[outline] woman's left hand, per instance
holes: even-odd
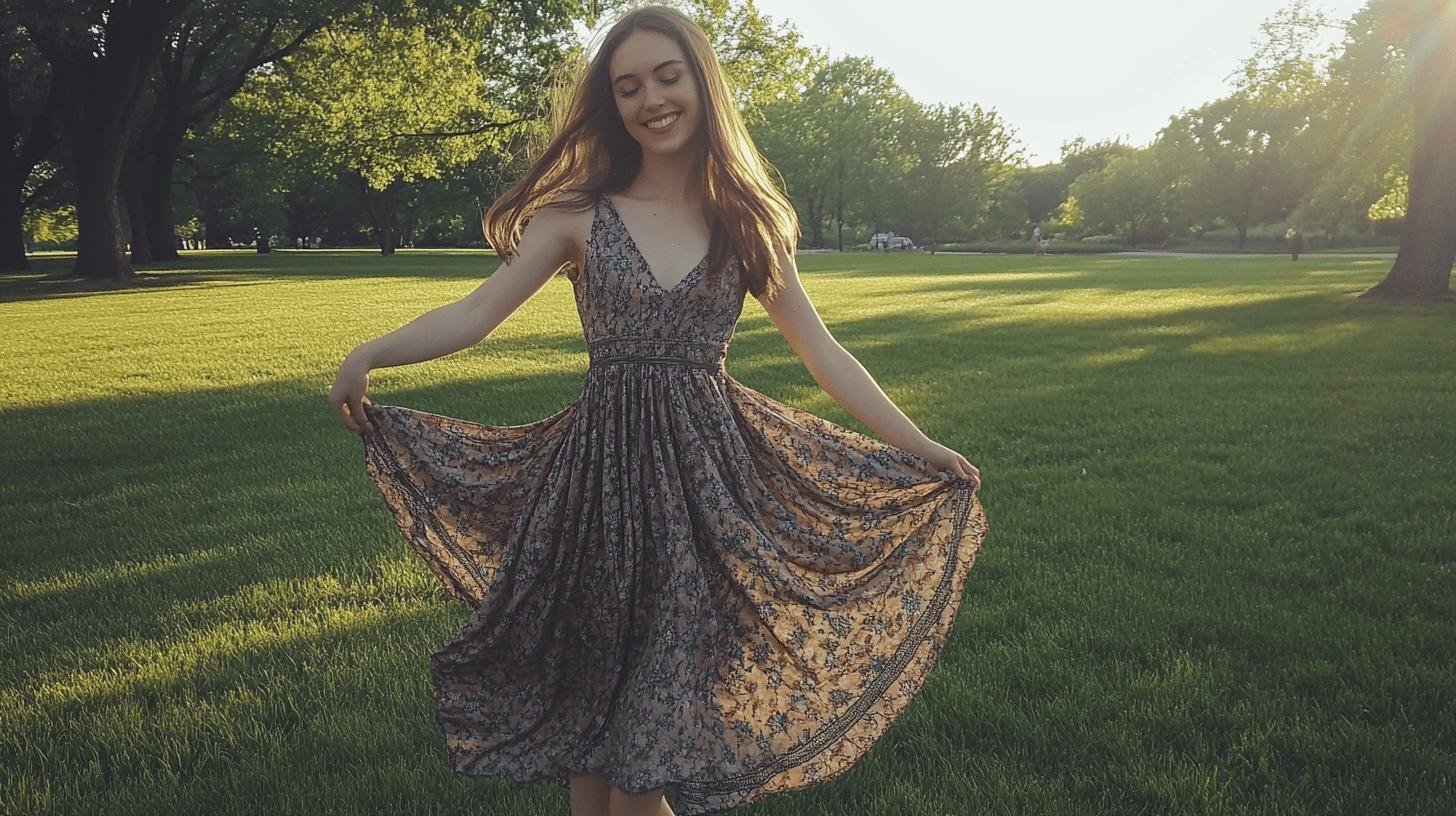
[[[979,469],[974,466],[963,456],[957,452],[939,443],[932,442],[927,450],[918,454],[941,470],[949,470],[962,477],[974,479],[979,486],[981,481]]]

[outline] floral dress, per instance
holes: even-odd
[[[728,375],[724,360],[747,294],[734,264],[713,271],[705,258],[675,286],[661,286],[640,253],[609,195],[597,200],[583,268],[573,281],[590,360],[579,396],[562,410],[524,425],[487,425],[404,407],[365,402],[374,431],[361,434],[366,468],[407,541],[449,593],[473,609],[461,631],[431,657],[431,685],[446,758],[456,774],[567,784],[571,773],[601,773],[627,793],[666,787],[669,802],[680,815],[711,812],[819,783],[849,769],[882,735],[921,687],[952,628],[967,576],[987,532],[977,481],[935,468],[925,459],[759,393]]]

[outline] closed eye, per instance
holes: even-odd
[[[674,84],[680,77],[680,75],[663,80],[664,84]],[[635,94],[639,89],[633,89],[633,90],[620,94],[624,99]]]

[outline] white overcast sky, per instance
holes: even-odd
[[[870,3],[839,0],[756,0],[757,9],[775,21],[791,23],[809,45],[828,51],[831,57],[866,56],[895,75],[903,88],[920,103],[977,104],[996,111],[1014,130],[1032,165],[1058,160],[1061,143],[1081,135],[1093,141],[1116,137],[1135,145],[1148,144],[1171,115],[1227,94],[1227,78],[1252,51],[1260,23],[1287,4],[1281,0],[1231,0],[1186,3],[1175,0],[1048,0],[1020,3],[990,3],[977,0],[902,0]],[[1347,19],[1364,4],[1364,0],[1310,0],[1336,20]]]

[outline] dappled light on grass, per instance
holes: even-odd
[[[1125,347],[1121,348],[1089,354],[1081,357],[1081,363],[1090,366],[1102,366],[1131,363],[1149,355],[1152,351],[1147,347]]]
[[[185,622],[186,608],[175,609],[157,625],[166,634],[159,638],[109,642],[101,666],[56,674],[43,672],[27,687],[32,698],[42,706],[92,702],[98,698],[125,697],[142,687],[164,687],[185,681],[194,673],[232,667],[241,674],[249,654],[258,650],[313,642],[324,636],[346,634],[353,629],[380,622],[392,615],[424,609],[424,603],[405,608],[361,599],[356,605],[336,606],[337,599],[323,595],[311,598],[307,595],[273,599],[275,606],[294,607],[290,614],[267,615],[267,610],[248,609],[235,617],[206,628],[189,628]]]
[[[469,293],[470,281],[418,281],[402,278],[349,283],[336,280],[220,282],[184,292],[156,290],[130,293],[126,298],[45,299],[0,304],[10,338],[0,357],[8,376],[0,380],[0,405],[37,407],[80,402],[101,397],[160,395],[272,384],[306,377],[326,393],[338,364],[354,345],[402,326],[419,315]],[[496,371],[557,376],[586,371],[586,351],[571,305],[571,285],[559,277],[499,328],[485,344],[420,366],[379,370],[380,381],[399,386],[486,383]]]
[[[1250,329],[1236,335],[1209,337],[1196,341],[1186,347],[1186,352],[1194,354],[1230,354],[1264,352],[1277,353],[1287,353],[1292,349],[1308,350],[1312,348],[1331,347],[1346,343],[1364,333],[1367,327],[1356,323],[1328,323],[1315,326],[1303,326],[1297,329],[1260,331]]]
[[[164,553],[148,559],[116,561],[81,570],[63,569],[36,579],[7,581],[3,588],[3,596],[15,600],[32,601],[42,599],[50,595],[98,588],[102,585],[127,584],[136,585],[181,568],[216,563],[222,556],[233,553],[234,547],[209,547],[177,553]]]

